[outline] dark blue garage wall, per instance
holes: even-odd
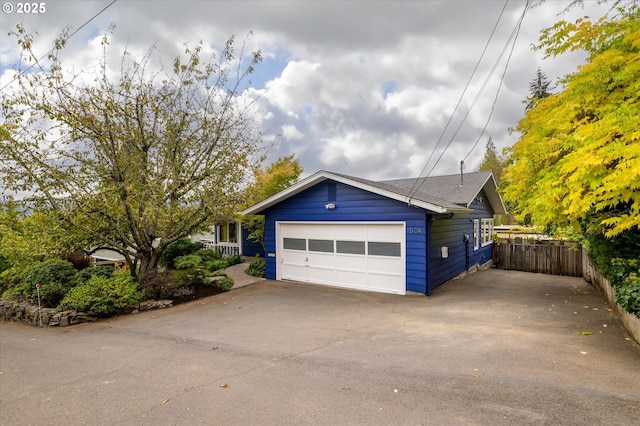
[[[264,257],[264,249],[261,244],[252,240],[248,239],[250,232],[242,226],[242,240],[241,242],[242,246],[242,250],[243,256],[254,257],[257,255]]]
[[[276,221],[330,221],[347,222],[389,221],[391,222],[402,221],[406,223],[406,267],[407,291],[426,292],[426,219],[423,209],[411,207],[404,203],[393,200],[347,185],[331,181],[324,181],[264,211],[265,219],[265,238],[266,278],[275,279],[277,258],[273,257],[276,252],[275,225]],[[337,207],[333,210],[326,210],[325,205],[332,202]],[[335,193],[330,186],[335,185]]]
[[[431,290],[476,265],[485,263],[492,259],[492,244],[480,248],[474,252],[473,232],[474,219],[493,218],[493,212],[483,191],[479,195],[469,207],[475,211],[469,214],[455,214],[449,220],[447,215],[434,216],[435,220],[431,225],[431,248],[430,252]],[[442,259],[440,248],[444,246],[448,247],[448,258]],[[469,240],[465,242],[465,234],[469,236]],[[480,197],[482,202],[477,201]]]

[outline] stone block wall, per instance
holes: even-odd
[[[61,327],[95,321],[99,318],[91,316],[86,313],[72,310],[57,312],[55,308],[39,308],[31,304],[22,302],[0,301],[0,320],[7,321],[16,321],[38,326],[59,326]],[[126,309],[124,313],[136,313],[145,311],[165,308],[174,305],[171,300],[152,301],[154,300],[139,303]]]

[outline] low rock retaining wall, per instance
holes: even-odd
[[[36,326],[58,326],[63,327],[97,320],[98,318],[92,316],[86,313],[73,310],[58,312],[53,308],[39,308],[31,304],[6,301],[0,301],[0,320],[22,322]],[[155,301],[151,300],[134,305],[126,309],[124,313],[134,313],[165,308],[173,305],[173,300],[165,300]]]
[[[591,259],[587,256],[583,256],[583,266],[584,278],[589,282],[594,285],[613,308],[616,314],[621,320],[626,328],[635,340],[636,342],[640,343],[640,319],[635,315],[625,311],[616,301],[615,289],[611,286],[610,281],[601,274]]]

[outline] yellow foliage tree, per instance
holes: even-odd
[[[534,224],[545,226],[564,226],[571,224],[585,232],[587,224],[595,224],[610,238],[625,232],[640,232],[640,7],[632,6],[618,10],[594,23],[585,18],[573,23],[562,21],[542,32],[538,49],[544,49],[547,57],[559,55],[568,51],[585,50],[589,60],[574,73],[563,78],[563,91],[538,101],[514,129],[523,136],[507,151],[507,166],[503,175],[504,199],[514,204],[521,220],[528,216]]]

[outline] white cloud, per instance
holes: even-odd
[[[283,138],[290,141],[293,140],[298,140],[300,139],[305,135],[299,131],[296,127],[296,126],[291,124],[287,124],[282,126],[282,134]]]
[[[308,175],[321,168],[375,179],[414,176],[421,172],[430,155],[432,159],[425,170],[429,171],[448,143],[449,147],[432,173],[457,173],[460,163],[480,136],[490,110],[503,68],[502,62],[456,137],[452,137],[523,11],[524,1],[510,2],[474,78],[447,132],[445,128],[504,4],[490,0],[337,2],[323,1],[286,2],[276,1],[160,1],[117,1],[69,41],[63,57],[65,65],[78,70],[92,68],[101,54],[99,40],[111,23],[116,23],[110,59],[116,66],[125,47],[136,56],[144,55],[154,44],[165,65],[170,65],[177,54],[203,40],[208,53],[219,52],[229,36],[236,35],[237,55],[250,31],[254,33],[247,41],[245,52],[261,49],[265,60],[255,73],[255,86],[242,95],[257,101],[252,111],[262,124],[270,150],[267,161],[295,153]],[[513,143],[517,135],[510,135],[508,130],[522,117],[529,84],[539,65],[552,80],[573,71],[585,55],[573,54],[543,61],[541,52],[532,52],[530,46],[537,42],[539,31],[561,19],[573,20],[584,15],[600,17],[608,6],[597,6],[595,0],[585,0],[586,9],[575,8],[565,15],[558,15],[571,1],[547,1],[527,12],[489,127],[467,162],[468,171],[482,155],[487,138],[491,136],[499,149]],[[21,18],[28,32],[39,32],[35,47],[38,52],[46,53],[57,34],[68,24],[75,29],[109,3],[105,1],[84,2],[60,1],[47,3],[47,15],[24,17],[2,14],[1,28],[13,28]],[[17,49],[11,37],[0,38],[1,84],[8,82],[11,72],[6,69],[16,62]],[[442,135],[441,143],[434,153],[435,144]]]

